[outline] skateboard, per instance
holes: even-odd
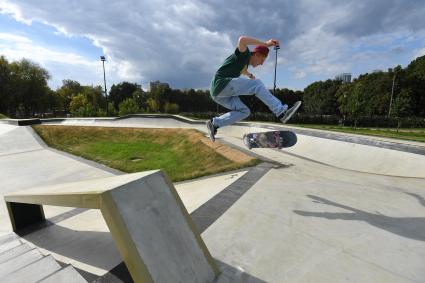
[[[249,133],[244,135],[243,140],[244,144],[250,149],[255,148],[278,148],[278,149],[290,147],[296,144],[297,140],[296,134],[290,131],[267,131],[269,132]]]

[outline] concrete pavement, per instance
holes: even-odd
[[[268,149],[259,149],[252,152],[285,166],[281,168],[270,166],[260,175],[253,175],[246,170],[175,185],[188,211],[195,213],[214,201],[213,210],[220,202],[228,204],[228,209],[203,230],[202,237],[213,256],[227,271],[221,282],[256,282],[425,282],[425,178],[387,176],[378,174],[397,175],[401,172],[425,172],[423,155],[400,151],[393,155],[387,154],[392,150],[363,145],[342,144],[337,156],[329,153],[338,146],[325,139],[313,159],[294,152]],[[27,240],[64,261],[69,262],[84,272],[86,277],[105,274],[120,262],[105,225],[92,210],[77,213],[52,225],[26,236]],[[26,132],[25,127],[11,128],[7,125],[0,125],[0,145],[19,137],[24,140],[22,150],[18,150],[11,145],[0,155],[1,193],[30,186],[57,182],[79,180],[112,173],[37,145]],[[186,127],[204,130],[202,124],[188,124],[171,119],[131,118],[131,122],[123,119],[118,126],[157,127]],[[240,127],[221,131],[217,139],[237,147],[243,147],[240,132],[253,129]],[[369,173],[359,172],[365,168],[338,168],[354,159],[350,154],[362,154],[362,162],[351,162],[371,168],[395,167],[394,172],[386,171]],[[311,152],[315,151],[314,143],[318,137],[305,136],[299,139],[303,148],[311,147]],[[1,230],[9,231],[3,208],[1,208]],[[230,199],[235,187],[246,188],[237,198]],[[71,210],[52,208],[50,218]],[[103,122],[102,126],[116,126],[113,121]],[[254,180],[247,178],[248,173],[259,178]],[[378,155],[383,159],[371,166]],[[105,256],[99,258],[94,255],[100,253]]]

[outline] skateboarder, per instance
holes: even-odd
[[[269,52],[268,47],[275,46],[279,46],[279,41],[275,39],[271,39],[265,42],[246,36],[241,36],[238,41],[238,45],[233,54],[226,58],[222,65],[217,71],[211,82],[210,89],[211,98],[217,103],[231,111],[206,122],[208,132],[211,140],[215,142],[215,137],[218,128],[227,126],[246,118],[250,115],[250,109],[240,100],[239,96],[244,95],[256,95],[284,124],[294,114],[301,104],[301,101],[296,102],[292,108],[288,109],[288,105],[284,104],[271,93],[259,79],[256,79],[254,75],[248,71],[248,66],[256,67],[263,64],[267,57]],[[249,50],[248,45],[256,45],[252,52]],[[249,78],[240,78],[241,73]]]

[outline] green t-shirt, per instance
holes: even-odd
[[[220,93],[227,85],[231,80],[232,78],[236,78],[240,76],[243,69],[248,65],[250,57],[251,57],[251,53],[248,48],[245,52],[241,53],[237,47],[235,52],[231,55],[225,59],[223,63],[217,71],[214,77],[211,82],[210,89],[210,94],[213,98]]]

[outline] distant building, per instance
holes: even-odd
[[[380,69],[376,69],[371,72],[373,73],[377,73],[384,72]]]
[[[157,88],[169,88],[169,84],[168,83],[164,83],[159,81],[153,81],[155,82],[150,82],[150,91],[152,91],[156,89]]]
[[[347,83],[351,82],[351,73],[344,73],[337,75],[335,78],[335,80],[339,80],[343,82]]]

